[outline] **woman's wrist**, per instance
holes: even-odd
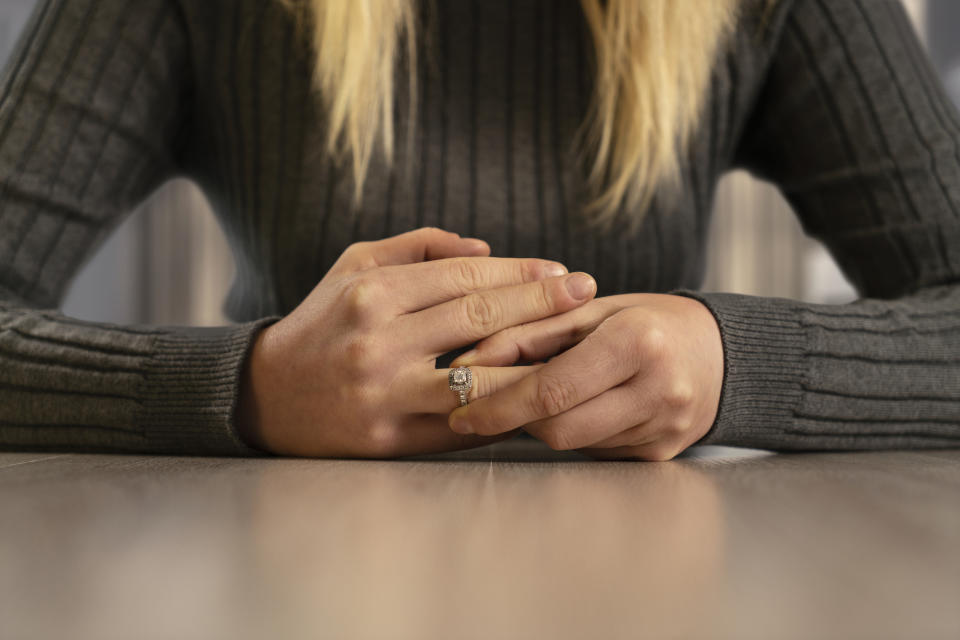
[[[266,443],[263,432],[264,427],[263,414],[262,384],[264,363],[263,355],[265,338],[269,327],[258,332],[249,351],[241,373],[237,404],[234,416],[234,423],[238,436],[247,446],[266,452],[271,452]]]

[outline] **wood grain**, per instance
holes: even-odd
[[[960,451],[779,455],[724,449],[695,450],[691,456],[667,463],[596,463],[574,453],[555,453],[533,441],[517,440],[470,452],[393,461],[182,458],[141,456],[0,454],[0,637],[143,638],[597,638],[678,637],[759,638],[958,638],[960,627]]]

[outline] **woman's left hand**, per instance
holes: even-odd
[[[723,379],[723,349],[720,333],[713,315],[703,304],[689,297],[661,294],[628,294],[597,299],[572,311],[535,322],[506,329],[478,343],[475,350],[457,358],[451,366],[503,366],[551,358],[543,367],[514,383],[451,413],[449,423],[454,432],[493,435],[521,427],[556,450],[581,449],[593,457],[612,458],[633,457],[652,460],[669,460],[705,435],[716,418]]]

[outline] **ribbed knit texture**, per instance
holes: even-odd
[[[356,211],[349,174],[323,154],[324,117],[309,86],[310,54],[280,5],[262,0],[46,0],[39,5],[0,81],[0,447],[248,454],[232,425],[240,373],[254,333],[296,307],[348,244],[431,224],[487,239],[495,254],[552,258],[597,277],[601,294],[653,291],[693,296],[711,308],[722,331],[725,357],[724,387],[717,422],[703,442],[791,449],[957,446],[960,440],[960,117],[944,95],[898,3],[889,0],[779,0],[768,15],[766,0],[748,2],[729,51],[718,58],[702,123],[682,159],[683,192],[674,202],[659,197],[639,230],[598,232],[584,221],[585,190],[570,145],[592,92],[589,40],[578,3],[541,0],[442,0],[424,5],[417,130],[406,130],[409,98],[398,81],[396,171],[376,157]],[[193,178],[209,198],[234,250],[238,271],[225,308],[238,325],[218,328],[128,327],[79,322],[55,311],[71,277],[127,212],[176,174]],[[741,166],[781,187],[809,233],[824,242],[864,298],[849,305],[830,306],[730,294],[699,294],[713,189],[723,171]]]

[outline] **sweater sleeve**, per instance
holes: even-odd
[[[960,118],[939,83],[899,2],[883,0],[798,0],[784,9],[764,80],[735,152],[736,164],[779,186],[799,217],[805,232],[823,242],[858,291],[859,299],[847,305],[819,305],[790,300],[721,293],[677,292],[696,298],[711,309],[721,329],[725,355],[724,385],[717,420],[703,442],[776,449],[864,449],[960,446]]]
[[[190,117],[190,44],[175,0],[40,0],[0,80],[0,448],[226,454],[251,454],[231,425],[241,370],[253,336],[270,318],[235,326],[210,328],[127,326],[82,322],[56,311],[68,283],[79,267],[126,214],[178,170],[179,139]]]

